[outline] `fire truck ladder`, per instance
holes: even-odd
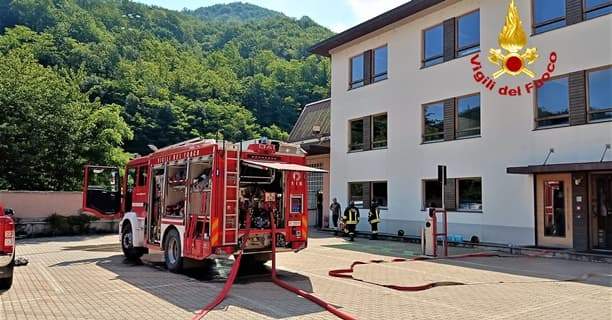
[[[225,157],[224,166],[224,181],[225,185],[223,193],[224,201],[223,218],[223,245],[234,245],[238,243],[239,217],[239,176],[240,154],[236,145],[229,144],[231,145],[224,145],[224,153]]]

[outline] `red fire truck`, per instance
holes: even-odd
[[[0,205],[0,290],[7,290],[12,286],[13,278],[13,273],[15,258],[15,225],[13,219],[12,220],[13,213],[12,209],[4,209],[1,203]]]
[[[132,160],[127,165],[121,186],[119,169],[112,167],[86,166],[85,171],[83,204],[84,210],[104,218],[121,219],[119,230],[122,249],[126,258],[139,258],[150,249],[163,251],[167,268],[174,273],[182,269],[184,259],[201,260],[235,254],[239,251],[245,241],[243,263],[262,263],[270,260],[271,246],[271,213],[275,218],[277,231],[277,251],[298,251],[306,247],[308,232],[307,193],[307,172],[325,172],[305,165],[305,154],[299,146],[263,140],[251,144],[219,142],[213,140],[193,139],[157,150],[149,155]],[[250,230],[245,239],[246,229]]]

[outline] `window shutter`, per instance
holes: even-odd
[[[364,182],[363,185],[363,194],[364,208],[370,209],[371,195],[371,184],[368,182]]]
[[[445,187],[445,192],[444,196],[445,208],[448,210],[456,210],[457,197],[456,192],[457,194],[456,179],[448,179],[447,184]]]
[[[451,98],[444,101],[444,140],[448,141],[456,139],[455,138],[455,99]]]
[[[451,18],[443,22],[443,34],[444,34],[443,38],[444,46],[443,44],[444,56],[444,61],[449,61],[455,59],[455,18]]]
[[[583,0],[566,0],[566,24],[568,25],[572,25],[583,21]]]
[[[372,130],[371,117],[369,116],[363,118],[363,149],[364,151],[371,150],[372,144],[372,134],[371,136]]]
[[[372,52],[373,51],[369,50],[365,52],[364,53],[364,78],[365,85],[372,83],[372,68],[373,70],[372,61]]]
[[[586,99],[585,72],[580,71],[569,74],[569,107],[570,125],[580,125],[585,124],[587,119]]]

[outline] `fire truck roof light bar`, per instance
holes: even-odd
[[[162,151],[178,147],[183,146],[190,144],[194,144],[205,143],[215,144],[217,143],[215,140],[209,139],[198,138],[200,137],[191,139],[171,145],[162,148],[157,150],[156,152]]]

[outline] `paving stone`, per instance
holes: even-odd
[[[611,265],[540,258],[515,257],[505,258],[476,258],[363,265],[355,268],[355,278],[377,283],[408,285],[442,281],[462,282],[466,285],[437,287],[430,290],[417,292],[401,292],[366,283],[327,276],[330,269],[347,268],[354,260],[390,259],[389,255],[398,254],[408,257],[419,252],[418,245],[396,242],[357,240],[353,243],[315,232],[309,242],[309,248],[299,253],[279,254],[278,264],[281,278],[293,285],[310,292],[361,319],[612,319],[612,288]],[[194,312],[214,299],[223,286],[223,279],[201,280],[201,274],[172,274],[153,263],[140,265],[124,261],[116,235],[30,239],[18,242],[17,254],[28,258],[30,262],[27,266],[15,268],[14,288],[0,295],[0,319],[190,319]],[[241,277],[226,300],[205,319],[335,319],[335,317],[309,301],[276,286],[269,281],[269,274],[265,273]],[[475,252],[472,248],[451,248],[451,254]],[[579,277],[582,281],[565,281]]]

